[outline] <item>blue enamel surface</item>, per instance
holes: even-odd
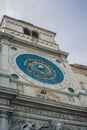
[[[18,49],[15,47],[11,47],[12,50],[16,51]]]
[[[74,93],[74,89],[69,87],[69,89],[68,87],[69,92]]]
[[[12,78],[17,80],[19,78],[18,75],[14,74],[11,75]]]
[[[64,78],[64,76],[61,70],[54,64],[50,61],[42,57],[36,55],[30,54],[21,54],[23,55],[19,55],[16,59],[16,62],[18,66],[24,73],[33,78],[36,80],[46,83],[51,84],[56,84],[62,82]],[[28,60],[32,60],[32,63],[28,61]],[[29,68],[29,69],[26,67],[27,65]]]

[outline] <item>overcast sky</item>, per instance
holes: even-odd
[[[31,23],[37,26],[53,31],[57,33],[56,37],[56,41],[59,45],[62,50],[69,52],[68,61],[73,64],[75,63],[85,65],[87,65],[87,0],[0,0],[0,20],[1,20],[4,14],[12,17],[26,21]]]

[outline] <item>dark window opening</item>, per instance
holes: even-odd
[[[37,38],[38,38],[38,33],[34,31],[32,31],[32,37]]]
[[[30,31],[28,29],[24,28],[24,34],[29,35],[30,35]]]

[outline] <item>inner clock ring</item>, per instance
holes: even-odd
[[[55,64],[48,60],[44,58],[37,55],[29,54],[21,54],[23,55],[19,55],[16,59],[17,66],[27,75],[34,79],[44,83],[53,84],[61,83],[63,81],[64,77],[63,73],[62,72]]]
[[[34,74],[35,75],[41,78],[51,78],[56,76],[56,73],[54,69],[53,71],[53,69],[50,65],[46,64],[47,63],[40,60],[34,59],[28,59],[26,60],[25,60],[24,64],[27,70]]]

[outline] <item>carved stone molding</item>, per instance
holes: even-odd
[[[11,125],[9,129],[10,130],[64,130],[64,125],[62,122],[56,121],[58,120],[52,121],[52,120],[47,123],[46,122],[44,123],[39,122],[41,121],[28,120],[20,118],[15,118],[17,119],[12,119]]]
[[[6,105],[10,105],[10,100],[9,99],[5,99],[0,97],[0,104]]]
[[[41,91],[41,89],[37,89],[36,92],[36,97],[46,100],[54,101],[58,102],[62,102],[62,100],[58,95],[57,93],[57,95],[50,90],[48,90],[45,88],[44,87]]]
[[[34,120],[30,119],[20,118],[17,117],[16,119],[16,117],[11,120],[11,124],[9,130],[87,130],[87,127],[85,126],[77,125],[79,126],[75,125],[71,124],[73,125],[64,124],[61,120],[61,122],[57,120],[50,120],[47,122],[42,122],[39,120]]]
[[[65,113],[51,111],[49,110],[50,111],[45,110],[38,108],[40,109],[36,108],[30,107],[18,105],[13,104],[12,107],[16,110],[14,111],[21,112],[32,114],[43,116],[52,117],[53,118],[57,118],[69,120],[73,121],[86,122],[87,122],[87,116],[85,115],[86,116],[75,115],[77,114],[73,115],[75,114]]]

